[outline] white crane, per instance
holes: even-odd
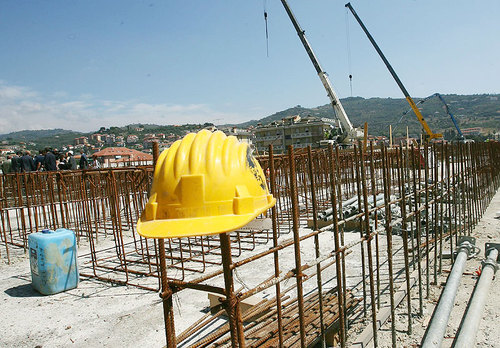
[[[329,80],[327,73],[322,69],[312,49],[305,36],[305,33],[300,26],[290,8],[285,0],[281,0],[282,3],[310,59],[323,85],[326,90],[336,117],[340,122],[341,130],[341,134],[338,139],[338,142],[345,143],[351,142],[353,139],[357,139],[363,137],[363,131],[359,129],[354,128],[345,111]]]

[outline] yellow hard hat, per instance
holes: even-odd
[[[159,157],[156,165],[150,197],[137,225],[138,232],[141,236],[153,238],[167,238],[197,236],[228,232],[242,227],[275,204],[275,199],[268,191],[264,174],[259,164],[252,155],[248,144],[239,142],[234,136],[227,136],[220,131],[212,132],[203,130],[197,133],[189,133],[181,140],[176,141],[170,148],[163,151]]]

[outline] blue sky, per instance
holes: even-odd
[[[295,105],[311,107],[327,104],[329,100],[279,0],[185,0],[181,1],[99,0],[2,0],[0,7],[0,134],[25,129],[61,128],[84,131],[96,130],[100,127],[136,123],[174,124],[212,122],[216,124],[235,123],[261,118]],[[428,0],[359,1],[353,0],[352,4],[391,63],[411,95],[416,99],[436,92],[464,94],[500,93],[500,19],[500,1]],[[352,16],[346,14],[345,1],[329,0],[289,0],[289,4],[340,98],[351,97],[348,75],[353,73],[353,96],[401,98],[402,93]],[[268,12],[269,57],[266,52],[264,9]]]

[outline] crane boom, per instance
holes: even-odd
[[[305,32],[302,29],[297,21],[286,0],[281,0],[282,3],[304,47],[326,91],[329,98],[335,114],[343,129],[343,139],[357,137],[358,130],[354,128],[345,111],[329,80],[327,75],[320,66],[319,62],[305,36]]]
[[[465,140],[465,137],[462,132],[460,128],[456,119],[449,109],[449,106],[440,93],[435,93],[425,98],[418,102],[418,104],[424,103],[426,101],[434,97],[438,97],[443,104],[446,112],[450,117],[459,135],[462,140]]]
[[[453,123],[459,134],[459,136],[463,139],[461,140],[465,139],[465,138],[460,128],[456,119],[449,109],[449,107],[445,100],[443,98],[439,93],[435,93],[435,94],[441,101],[444,105],[446,112],[450,117],[451,118]]]
[[[351,12],[372,44],[401,90],[410,106],[416,115],[418,120],[422,126],[427,135],[429,139],[442,138],[442,134],[432,132],[432,131],[425,120],[420,111],[392,67],[371,35],[353,8],[350,3],[344,4]]]

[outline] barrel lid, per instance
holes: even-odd
[[[42,233],[46,234],[50,234],[55,232],[49,229],[44,229],[43,228]]]

